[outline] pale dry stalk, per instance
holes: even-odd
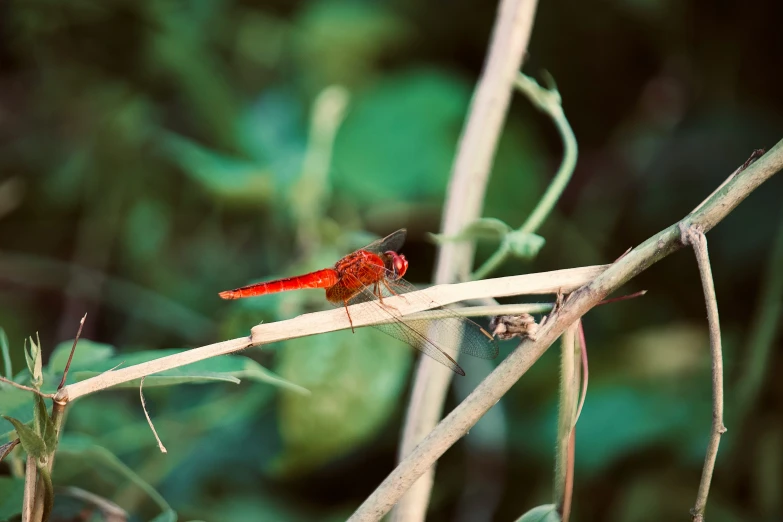
[[[497,145],[505,120],[516,78],[526,51],[532,28],[537,0],[501,0],[485,65],[473,97],[458,148],[447,192],[441,232],[446,235],[453,235],[481,215],[486,188]],[[405,422],[399,454],[400,461],[410,452],[435,425],[441,417],[451,373],[426,358],[421,358],[418,365]],[[446,243],[440,248],[434,280],[437,285],[467,279],[472,267],[474,247],[471,243]],[[424,520],[435,470],[424,476],[414,489],[396,507],[393,519],[399,522],[413,522]]]

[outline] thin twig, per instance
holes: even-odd
[[[59,384],[57,389],[60,390],[65,384],[67,376],[75,351],[76,347],[82,331],[87,315],[87,313],[85,313],[80,322],[78,330],[73,342],[69,357],[66,364],[64,369],[62,378]]]
[[[458,147],[445,199],[441,233],[447,236],[455,235],[469,223],[481,216],[491,168],[512,95],[514,78],[521,66],[532,30],[537,0],[500,0],[485,65],[473,96]],[[436,424],[441,417],[451,375],[433,361],[421,358],[418,364],[402,434],[398,460],[402,460]],[[434,282],[440,284],[467,280],[473,264],[475,245],[471,242],[456,242],[442,245],[438,252]],[[395,510],[394,519],[398,522],[416,522],[424,519],[430,495],[432,479],[431,473]]]
[[[720,328],[717,302],[709,258],[706,237],[698,225],[684,225],[680,227],[683,243],[692,244],[699,268],[707,311],[712,362],[713,412],[711,435],[708,445],[700,484],[695,505],[691,512],[693,522],[703,522],[704,514],[720,442],[721,435],[726,431],[723,421],[723,365]]]
[[[353,522],[379,520],[422,475],[492,407],[543,354],[564,330],[619,287],[660,260],[683,247],[679,227],[680,223],[676,223],[648,239],[589,283],[571,294],[565,304],[551,315],[534,340],[526,339],[462,402],[433,429],[362,504],[349,520]],[[709,231],[762,183],[783,168],[783,140],[772,148],[766,155],[733,179],[717,192],[697,211],[685,217],[682,222],[687,226],[696,224],[705,232]]]
[[[580,318],[578,331],[579,333],[579,347],[582,365],[582,374],[581,378],[582,382],[582,390],[579,404],[576,411],[574,422],[574,427],[576,424],[580,416],[586,399],[586,395],[588,387],[589,375],[589,369],[587,349],[583,323]]]
[[[35,388],[20,384],[1,376],[0,377],[0,382],[10,385],[19,389],[27,391],[32,392],[44,398],[53,398],[55,394],[44,393],[39,390]]]
[[[352,328],[344,308],[301,315],[292,319],[258,325],[251,330],[251,336],[235,339],[201,347],[113,371],[108,371],[96,376],[79,382],[66,385],[54,397],[55,401],[65,402],[116,385],[213,357],[239,351],[251,347],[301,337]],[[606,266],[600,265],[533,274],[529,274],[449,285],[439,285],[420,291],[427,298],[421,299],[406,299],[405,296],[387,298],[383,301],[391,308],[395,308],[402,317],[441,305],[445,306],[457,302],[491,297],[523,295],[551,294],[562,288],[568,290],[577,288],[604,271]],[[353,327],[361,327],[393,320],[393,317],[379,320],[370,310],[375,310],[377,303],[365,303],[352,306]]]
[[[162,453],[167,453],[167,449],[166,449],[157,433],[147,409],[142,389],[144,380],[147,377],[142,377],[139,384],[139,388],[140,398],[143,410],[147,421],[150,428],[153,433],[158,444],[159,448]]]
[[[603,300],[599,305],[604,305],[632,299],[643,296],[647,293],[647,290],[642,290],[634,293],[607,299]]]

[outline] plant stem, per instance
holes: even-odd
[[[700,484],[695,505],[691,512],[693,522],[703,522],[708,495],[718,451],[721,435],[727,430],[723,424],[723,366],[720,329],[717,302],[709,258],[706,237],[699,227],[682,225],[681,229],[684,243],[692,244],[699,268],[707,311],[712,362],[713,416],[710,440],[708,445]]]
[[[572,129],[563,111],[559,94],[554,88],[548,90],[539,86],[536,81],[522,73],[518,73],[515,86],[525,94],[533,104],[552,118],[561,137],[564,151],[563,158],[556,174],[545,192],[528,218],[515,233],[532,234],[536,232],[551,212],[571,178],[576,166],[578,154],[578,146]],[[471,279],[483,279],[499,267],[512,253],[505,240],[498,249],[472,274]]]
[[[572,435],[579,392],[579,373],[575,355],[578,323],[573,323],[561,337],[561,355],[559,401],[557,444],[555,463],[554,496],[554,503],[563,519],[567,518],[564,507],[570,503],[573,469],[574,463],[570,457],[572,452]]]
[[[576,166],[578,154],[578,148],[575,136],[562,108],[558,95],[558,103],[551,103],[539,104],[539,107],[550,115],[554,122],[563,142],[563,158],[556,174],[544,194],[531,214],[519,230],[528,233],[535,233],[551,212],[571,178]],[[517,87],[528,94],[531,84],[540,89],[534,81],[520,72],[516,82]],[[532,94],[527,95],[532,98]]]
[[[29,455],[26,457],[25,476],[25,483],[23,501],[22,522],[34,522],[33,518],[36,494],[37,472],[35,458]]]

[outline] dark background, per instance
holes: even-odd
[[[0,324],[8,333],[16,371],[23,367],[22,339],[38,331],[45,353],[73,336],[80,316],[88,312],[83,338],[114,346],[120,354],[159,348],[189,348],[247,334],[249,327],[324,307],[323,294],[315,291],[231,303],[218,300],[216,292],[260,279],[325,267],[376,235],[408,227],[409,281],[428,283],[435,252],[425,233],[438,231],[445,187],[469,100],[485,55],[497,6],[480,1],[282,1],[36,0],[0,3]],[[539,78],[543,69],[554,75],[581,150],[578,167],[555,212],[540,231],[548,242],[534,262],[510,261],[495,276],[609,262],[688,213],[758,148],[769,148],[783,136],[781,5],[779,1],[613,0],[578,2],[560,0],[540,2],[524,71]],[[392,469],[412,368],[413,350],[369,332],[342,332],[251,350],[245,354],[314,393],[308,398],[259,383],[188,385],[146,391],[150,411],[169,454],[159,455],[133,390],[100,393],[73,404],[65,436],[84,436],[114,453],[165,498],[184,520],[343,520]],[[649,290],[644,298],[596,309],[585,320],[591,367],[589,395],[578,428],[574,520],[686,520],[696,495],[711,417],[707,329],[698,273],[692,255],[684,251],[665,259],[631,282],[625,291]],[[763,298],[779,306],[781,256],[773,261],[773,245],[783,229],[783,179],[767,182],[709,235],[725,348],[727,433],[723,438],[708,509],[710,521],[776,520],[783,516],[783,437],[780,339],[774,328],[781,310],[764,315]],[[538,504],[550,503],[557,401],[557,355],[552,350],[439,465],[429,520],[511,520]],[[560,162],[561,144],[551,122],[517,93],[512,104],[491,177],[484,214],[520,226]],[[138,486],[96,460],[86,468],[59,456],[54,483],[80,486],[103,495],[144,521],[159,510]],[[333,146],[311,127],[316,99],[348,103]],[[491,369],[465,360],[468,376],[453,390],[451,406]],[[478,249],[479,262],[493,251],[489,242]],[[57,498],[61,518],[69,505],[64,495]],[[332,150],[306,164],[305,154]]]

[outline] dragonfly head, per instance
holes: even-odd
[[[388,251],[384,253],[386,258],[387,267],[394,275],[396,280],[402,278],[406,272],[408,267],[408,262],[404,255],[398,253],[393,251]]]

